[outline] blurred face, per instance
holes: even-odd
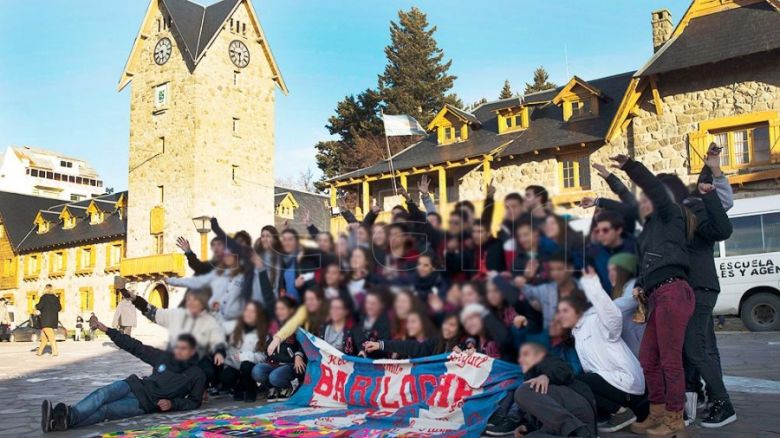
[[[557,316],[551,320],[549,328],[549,335],[554,338],[560,337],[564,335],[564,330]]]
[[[382,310],[382,306],[381,302],[377,296],[372,294],[366,296],[364,303],[364,309],[367,315],[372,318],[376,318],[381,314]]]
[[[185,302],[185,306],[189,313],[194,316],[199,314],[205,310],[205,309],[201,301],[196,298],[190,294],[187,294]]]
[[[367,229],[363,227],[358,227],[356,235],[358,243],[365,244],[369,242],[369,234]]]
[[[225,243],[221,240],[213,240],[211,243],[210,247],[211,247],[212,256],[217,259],[221,259],[224,253],[225,249]]]
[[[418,257],[418,261],[416,269],[418,274],[422,277],[428,277],[433,273],[434,269],[433,265],[431,261],[430,257]]]
[[[502,306],[503,302],[503,297],[499,289],[494,285],[492,281],[488,281],[486,285],[486,299],[488,304],[494,307],[498,307]]]
[[[294,309],[289,308],[281,301],[277,301],[275,308],[275,315],[278,321],[286,321],[291,315]]]
[[[380,225],[377,225],[372,228],[372,243],[377,246],[384,246],[387,241],[387,235],[384,227]]]
[[[388,238],[389,244],[391,248],[400,248],[404,246],[405,240],[404,235],[401,229],[397,227],[391,227],[388,232]]]
[[[567,302],[559,302],[558,308],[556,316],[562,328],[566,329],[570,329],[574,327],[579,320],[580,316],[572,306]]]
[[[398,217],[398,215],[402,215],[406,211],[401,208],[393,208],[391,211],[391,212],[394,222],[397,221],[403,221],[403,219]]]
[[[476,303],[480,303],[481,298],[477,290],[470,284],[466,284],[461,288],[462,294],[462,303],[464,306],[470,304]]]
[[[337,287],[340,283],[341,279],[341,275],[340,270],[338,265],[329,265],[325,273],[325,284],[330,287]]]
[[[242,246],[251,246],[251,242],[242,234],[238,236],[235,239],[238,244]]]
[[[367,268],[367,263],[366,256],[364,252],[359,250],[352,251],[350,258],[350,268],[354,271],[365,271]]]
[[[456,307],[460,307],[462,303],[462,292],[460,286],[456,283],[451,286],[448,290],[446,296],[446,301],[450,304]]]
[[[319,233],[315,239],[318,247],[321,251],[329,253],[333,251],[333,246],[332,248],[331,240],[329,235],[325,233]]]
[[[272,248],[274,237],[273,239],[273,235],[269,230],[265,230],[261,232],[261,244],[263,248],[263,249],[268,250]]]
[[[551,215],[546,217],[543,225],[542,230],[545,236],[551,239],[557,239],[561,232],[560,226],[558,222],[554,216]]]
[[[320,308],[321,302],[320,300],[314,292],[309,290],[310,291],[306,291],[304,298],[304,304],[308,312],[313,313],[317,312]]]
[[[541,198],[536,196],[533,190],[529,189],[525,191],[525,202],[529,210],[530,211],[541,206]]]
[[[394,310],[396,315],[400,318],[406,318],[412,310],[412,303],[411,299],[408,294],[404,293],[400,293],[396,295],[394,302]]]
[[[599,242],[603,245],[609,247],[613,247],[617,245],[620,240],[620,236],[622,229],[618,228],[614,228],[609,221],[603,221],[597,223],[595,230],[596,235]]]
[[[610,283],[613,287],[616,285],[617,279],[617,268],[614,264],[609,264],[608,267],[608,276]]]
[[[457,317],[451,316],[444,321],[441,328],[442,334],[443,339],[448,340],[453,340],[457,335],[459,326]]]
[[[257,307],[252,303],[250,303],[245,306],[242,316],[242,319],[246,326],[253,327],[257,325],[257,321],[258,311]]]
[[[513,220],[519,217],[523,212],[523,204],[516,199],[508,199],[504,201],[505,213],[505,217],[508,219]]]
[[[545,358],[545,354],[541,351],[534,347],[529,345],[521,347],[518,357],[518,361],[524,373],[531,369],[531,368],[535,366]]]
[[[196,349],[191,347],[187,342],[181,341],[177,341],[174,346],[173,352],[174,356],[177,361],[187,361],[191,359],[196,353]]]
[[[565,263],[558,261],[550,261],[548,265],[550,279],[559,285],[566,283],[570,277]]]
[[[517,241],[519,245],[522,249],[527,251],[534,250],[538,240],[537,232],[533,230],[531,226],[527,225],[521,225],[516,229],[516,233]]]
[[[336,245],[336,254],[337,254],[342,257],[347,255],[348,253],[348,242],[346,238],[345,237],[341,237],[337,240]]]
[[[648,197],[642,192],[639,197],[639,210],[641,217],[645,218],[649,216],[654,211],[652,203]]]
[[[472,336],[478,336],[481,334],[483,326],[483,322],[481,317],[478,313],[474,313],[465,318],[463,323],[465,331]]]
[[[422,321],[419,315],[415,314],[410,314],[406,320],[406,325],[407,335],[411,338],[415,338],[419,337],[423,335],[423,326]]]
[[[481,225],[475,225],[472,229],[472,235],[475,243],[479,245],[484,243],[488,241],[489,236],[489,232]]]
[[[347,310],[343,302],[339,299],[335,299],[330,302],[329,313],[329,318],[333,321],[338,323],[342,322],[346,319],[347,315]]]
[[[284,252],[290,254],[296,252],[298,248],[297,242],[294,235],[291,233],[281,233],[281,239],[282,247]]]
[[[226,252],[223,256],[221,262],[222,260],[222,263],[225,267],[232,268],[236,267],[238,262],[238,258],[233,254],[229,253]]]
[[[462,218],[458,215],[451,215],[448,220],[449,231],[455,234],[457,234],[461,232],[463,228]]]

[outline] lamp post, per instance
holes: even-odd
[[[194,224],[197,231],[200,235],[201,239],[201,252],[200,259],[205,262],[208,258],[208,240],[207,238],[208,234],[211,230],[210,221],[210,217],[206,216],[200,216],[192,219]]]

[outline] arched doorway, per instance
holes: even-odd
[[[169,303],[169,298],[168,291],[165,285],[161,284],[157,284],[152,290],[149,295],[148,302],[158,308],[167,308]]]

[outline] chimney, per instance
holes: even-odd
[[[652,29],[653,49],[656,53],[671,36],[673,31],[673,27],[671,19],[671,12],[667,9],[659,9],[651,13],[651,23]]]

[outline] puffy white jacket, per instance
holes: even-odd
[[[598,276],[585,276],[581,279],[580,284],[586,296],[593,306],[584,313],[572,331],[575,341],[575,347],[584,371],[596,373],[614,387],[630,394],[641,395],[645,390],[645,384],[643,372],[641,365],[621,337],[623,321],[623,315],[621,311],[601,286]]]
[[[245,361],[255,363],[261,363],[266,361],[266,353],[262,351],[256,351],[256,347],[259,339],[257,330],[252,330],[245,333],[240,343],[234,341],[232,333],[230,343],[227,352],[226,364],[236,369],[240,369],[240,364]]]

